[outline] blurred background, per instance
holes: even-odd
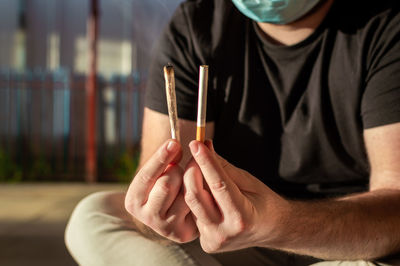
[[[124,190],[136,169],[140,152],[139,146],[144,92],[150,59],[159,35],[181,0],[0,0],[0,265],[76,265],[68,254],[63,243],[64,228],[72,209],[81,198],[94,191],[112,189]]]

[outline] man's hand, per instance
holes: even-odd
[[[129,213],[142,223],[146,225],[162,236],[167,238],[176,242],[187,242],[197,238],[198,232],[189,208],[184,201],[182,186],[183,171],[178,164],[182,156],[182,152],[180,144],[173,140],[167,140],[157,151],[144,165],[134,178],[126,194],[125,203],[125,207]]]
[[[184,175],[185,201],[191,210],[199,230],[201,246],[207,252],[218,252],[235,250],[259,245],[270,238],[274,238],[276,226],[279,222],[279,216],[286,201],[271,190],[257,179],[245,171],[235,167],[217,155],[214,150],[210,141],[206,141],[206,145],[196,141],[191,141],[190,148],[193,158],[188,164]]]

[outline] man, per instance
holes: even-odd
[[[67,246],[78,262],[84,265],[291,265],[372,265],[372,261],[386,261],[384,265],[395,265],[387,259],[400,251],[400,56],[399,3],[394,0],[369,1],[321,0],[275,1],[216,0],[186,1],[179,7],[162,37],[152,67],[147,92],[143,130],[141,167],[126,193],[104,193],[93,195],[82,201],[73,214],[66,235]],[[214,143],[192,141],[195,130],[197,70],[201,64],[210,64],[207,135]],[[169,124],[163,85],[162,68],[167,62],[175,66],[178,108],[182,138],[181,144],[169,139]]]

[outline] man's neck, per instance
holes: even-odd
[[[268,40],[274,43],[288,46],[293,45],[302,41],[312,34],[315,30],[321,23],[326,16],[330,9],[334,0],[326,0],[315,8],[308,14],[302,18],[296,21],[289,24],[282,25],[278,24],[265,23],[259,22],[257,23],[261,30],[265,35]]]

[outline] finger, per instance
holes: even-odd
[[[239,200],[242,195],[236,185],[227,177],[225,172],[214,153],[202,143],[198,141],[192,141],[189,145],[192,154],[197,163],[200,168],[205,180],[210,188],[211,192],[224,215],[237,211],[235,201]]]
[[[224,158],[217,154],[214,148],[212,140],[208,139],[206,140],[205,140],[204,144],[211,152],[217,159],[219,162],[222,168],[224,168],[230,165]]]
[[[176,164],[180,164],[179,163],[181,160],[183,156],[183,152],[181,148],[181,146],[179,146],[179,149],[175,156],[173,158],[171,162],[169,163],[174,165]],[[173,141],[175,141],[174,139]]]
[[[221,215],[218,208],[209,192],[204,189],[203,184],[203,177],[200,169],[196,162],[193,160],[189,162],[189,163],[185,171],[183,179],[184,184],[185,196],[185,202],[189,207],[195,217],[203,223],[206,224],[218,223],[221,219]]]
[[[166,213],[171,206],[180,190],[182,183],[183,170],[179,166],[175,165],[169,165],[164,173],[157,180],[149,193],[148,199],[145,205],[145,209],[147,209],[147,212],[153,215],[158,216],[163,219]]]
[[[174,225],[176,229],[176,232],[180,237],[178,242],[183,243],[191,241],[198,237],[198,231],[194,220],[191,212],[184,199],[184,195],[183,190],[180,190],[175,200],[170,208],[167,212],[165,220],[167,224]]]
[[[214,148],[212,140],[208,139],[207,141],[206,139],[204,143],[207,147],[212,153],[216,158],[219,163],[220,167],[225,170],[229,169],[230,170],[231,170],[233,166],[233,168],[237,168],[232,165],[226,160],[224,158],[217,154]],[[233,176],[228,175],[232,180]]]
[[[181,192],[179,192],[174,201],[168,210],[165,216],[166,217],[166,221],[170,222],[173,220],[183,220],[190,212],[190,210],[184,199],[184,195],[182,190]]]
[[[215,153],[215,151],[212,140],[208,139],[203,143],[208,147],[206,148],[208,148],[213,152]]]
[[[133,180],[128,190],[128,195],[134,198],[135,202],[137,202],[142,205],[146,203],[149,193],[154,184],[158,178],[165,170],[167,166],[171,163],[176,163],[179,158],[181,152],[181,146],[177,141],[173,140],[168,140],[158,149],[139,171]]]
[[[262,184],[259,180],[253,177],[249,173],[242,169],[238,168],[231,164],[225,159],[218,154],[216,152],[213,145],[212,140],[207,139],[204,143],[213,153],[219,162],[219,163],[221,167],[226,173],[230,180],[232,180],[237,186],[240,190],[247,191],[252,191],[254,190],[254,186],[255,185],[251,186],[252,182],[249,182],[249,178],[250,178],[255,182]]]

